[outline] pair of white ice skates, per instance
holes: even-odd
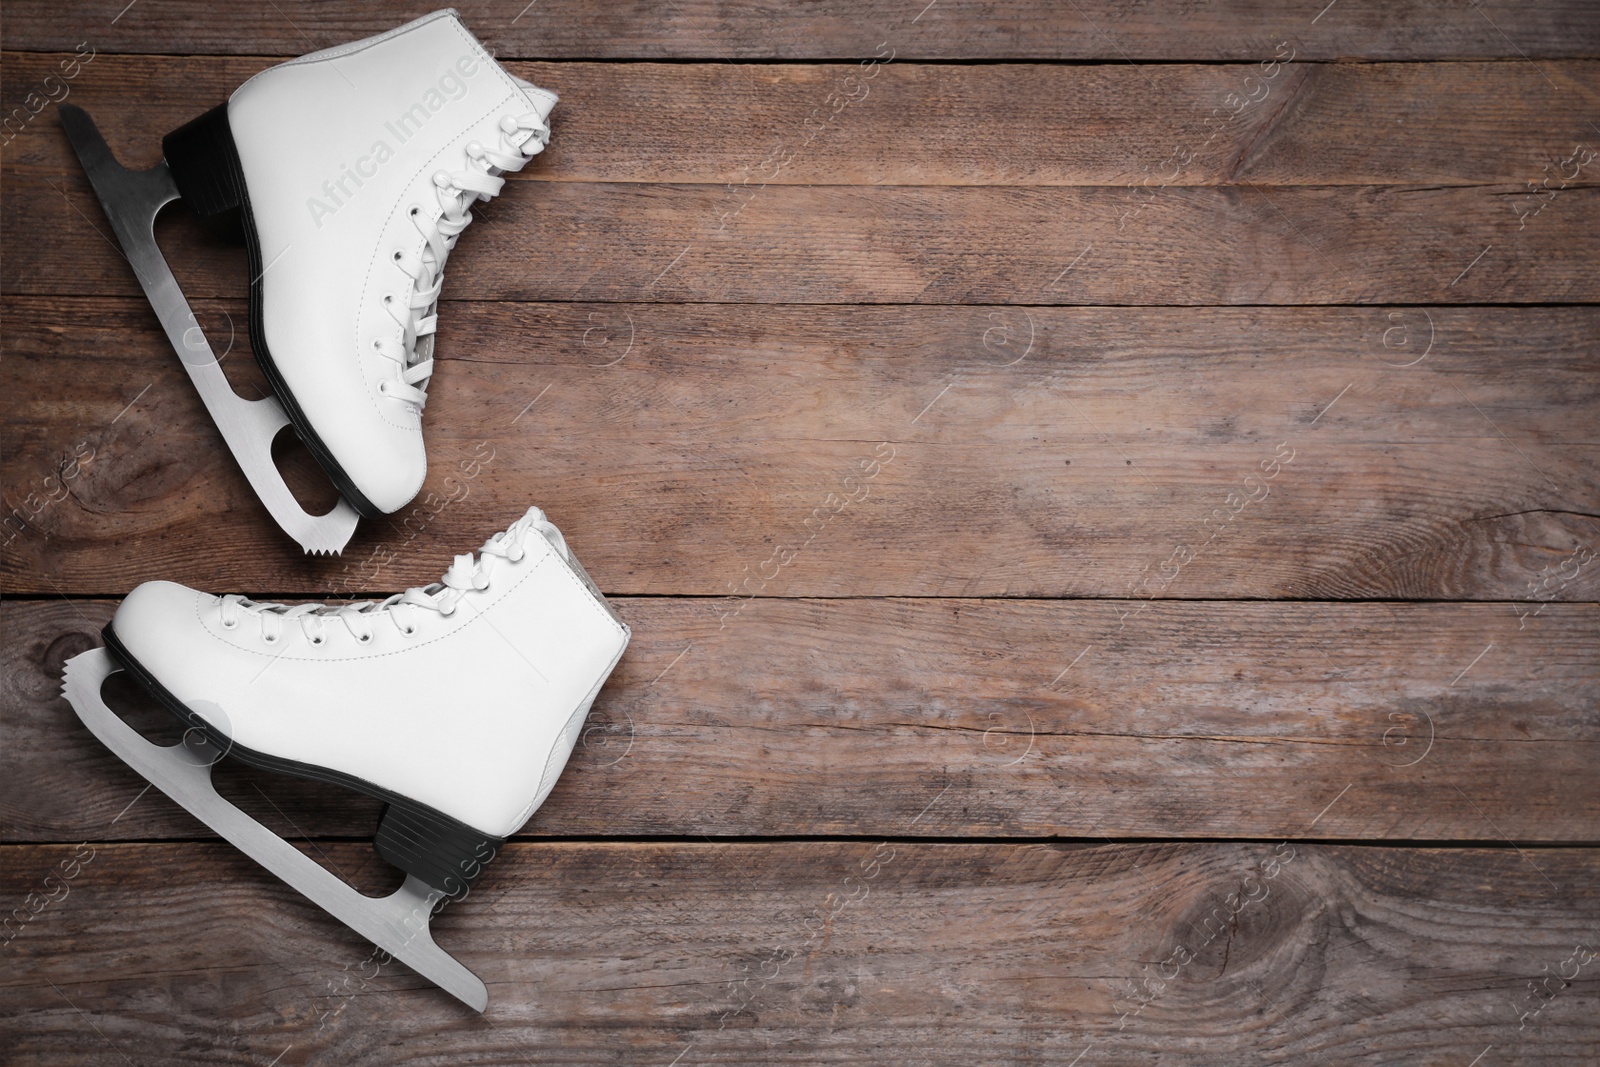
[[[545,799],[567,761],[591,704],[630,636],[538,507],[469,555],[458,556],[440,582],[377,602],[340,606],[266,604],[155,581],[134,589],[104,630],[106,645],[68,663],[64,691],[81,718],[108,747],[193,814],[338,918],[478,1010],[488,1002],[482,981],[431,942],[426,922],[439,901],[462,894],[495,853]],[[398,511],[420,490],[426,468],[420,428],[443,270],[476,200],[486,200],[547,143],[554,95],[506,73],[448,10],[376,37],[310,55],[259,73],[222,105],[166,137],[164,163],[140,173],[119,166],[85,113],[64,105],[62,121],[152,305],[230,447],[269,511],[308,552],[339,551],[352,535],[358,515]],[[400,891],[385,899],[364,897],[215,793],[210,767],[227,755],[256,766],[344,786],[385,800],[375,847],[408,876]],[[232,391],[153,238],[154,217],[179,198],[204,217],[238,210],[249,253],[251,345],[277,397],[247,402]],[[329,515],[308,516],[291,496],[270,457],[272,437],[291,424],[344,496]],[[190,728],[181,744],[164,749],[145,740],[104,705],[102,684],[123,669]]]

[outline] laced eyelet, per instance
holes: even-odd
[[[325,643],[326,638],[322,636],[309,638],[309,643],[314,646],[319,646]]]
[[[238,624],[237,618],[232,620],[224,619],[220,621],[221,627],[226,630],[232,630],[237,628]]]
[[[262,639],[265,643],[272,644],[276,643],[278,639],[278,635],[268,634],[263,634]]]
[[[519,128],[516,119],[511,116],[507,115],[500,118],[499,127],[504,133],[514,133]]]
[[[450,617],[455,613],[456,609],[454,605],[450,605],[448,609],[441,608],[438,613],[443,617]]]
[[[409,208],[408,214],[412,217],[415,217],[421,213],[421,209],[420,205],[413,204]]]
[[[399,263],[403,254],[403,250],[396,250],[393,254],[392,259],[395,263]]]
[[[389,396],[388,379],[380,379],[378,386],[378,391],[380,395]]]
[[[512,554],[508,554],[508,561],[514,564],[519,563],[526,557],[526,552],[519,548]]]
[[[409,637],[415,635],[417,628],[416,626],[411,626],[402,628],[401,631],[403,635]]]
[[[448,172],[441,170],[435,173],[432,180],[436,186],[442,189],[449,188],[452,184],[452,180]]]
[[[386,305],[392,304],[395,296],[391,293],[385,293],[381,301]]]
[[[374,338],[372,344],[373,350],[381,350],[381,340],[377,338]]]
[[[357,640],[363,644],[367,644],[371,642],[373,638],[372,633],[367,633],[358,635]]]

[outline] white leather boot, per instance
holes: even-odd
[[[396,511],[415,498],[427,470],[420,425],[431,361],[443,267],[476,202],[500,193],[506,172],[520,169],[549,142],[548,117],[558,97],[508,74],[467,31],[454,11],[446,9],[375,37],[309,55],[261,72],[238,89],[229,101],[164,138],[165,158],[184,201],[203,217],[240,208],[250,259],[250,335],[255,354],[301,438],[349,502],[366,516]]]
[[[203,732],[219,751],[252,765],[342,785],[388,801],[374,844],[384,858],[440,892],[462,893],[503,839],[519,829],[547,796],[565,765],[590,707],[628,642],[629,634],[572,556],[559,532],[536,507],[484,544],[479,557],[460,555],[439,583],[373,602],[343,606],[260,604],[235,595],[213,596],[170,582],[145,582],[127,597],[103,632],[110,655],[173,713]]]

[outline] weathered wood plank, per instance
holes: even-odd
[[[10,945],[1,1036],[15,1065],[159,1061],[170,1064],[441,1063],[754,1063],[1061,1064],[1342,1063],[1466,1063],[1492,1045],[1497,1065],[1580,1062],[1600,1043],[1600,990],[1594,978],[1600,858],[1594,850],[1408,849],[1258,843],[1109,846],[941,845],[873,841],[763,844],[552,844],[511,846],[485,875],[477,895],[447,909],[434,924],[438,940],[486,979],[491,997],[486,1016],[472,1014],[398,964],[376,965],[368,946],[223,844],[6,848],[0,887],[18,901],[64,863],[79,873]],[[318,851],[340,869],[367,864],[361,845],[323,844]]]
[[[4,306],[5,531],[0,542],[5,589],[14,593],[123,594],[140,580],[162,576],[208,589],[325,594],[420,585],[535,501],[562,525],[607,593],[675,594],[1389,598],[1600,600],[1600,567],[1573,560],[1575,551],[1599,552],[1600,427],[1600,309],[1118,309],[451,304],[445,311],[427,417],[431,478],[418,502],[387,520],[365,522],[342,559],[307,559],[267,520],[141,300],[12,298]],[[243,305],[205,303],[199,313],[222,350]],[[252,372],[242,336],[224,365]]]
[[[805,835],[1215,837],[1591,842],[1600,836],[1600,781],[1593,772],[1600,729],[1600,605],[1549,605],[1523,620],[1514,604],[1171,603],[914,600],[709,601],[617,598],[635,636],[559,786],[526,830],[533,835]],[[4,751],[0,753],[0,823],[8,840],[196,837],[207,831],[157,793],[134,800],[144,784],[84,731],[58,693],[61,662],[98,641],[112,603],[56,600],[6,603]],[[290,779],[230,769],[225,791],[284,836],[371,835],[379,804]],[[107,698],[175,735],[170,719],[120,683]]]
[[[527,175],[546,181],[737,184],[731,212],[765,184],[1114,186],[1287,185],[1456,184],[1593,183],[1599,164],[1574,144],[1597,144],[1587,102],[1600,94],[1600,63],[1282,64],[1267,51],[1267,64],[1196,66],[883,65],[869,70],[831,65],[541,63],[512,65],[516,73],[562,93],[554,140]],[[145,165],[159,158],[160,139],[274,61],[263,58],[161,58],[101,55],[81,64],[76,80],[52,83],[54,95],[89,109],[124,160]],[[8,119],[7,158],[30,171],[47,166],[62,175],[75,168],[51,106],[25,125]],[[25,94],[74,59],[57,55],[8,53],[4,99]]]
[[[723,186],[534,182],[489,206],[449,263],[445,294],[452,299],[653,301],[664,302],[1191,305],[1547,303],[1600,302],[1600,186],[1573,187],[1559,192],[1523,230],[1517,212],[1525,187],[1164,188],[1138,195],[1114,188],[888,187],[769,186],[752,198]],[[0,276],[7,293],[48,295],[136,295],[136,281],[105,237],[94,194],[76,169],[32,168],[9,162],[3,220],[8,252]],[[175,214],[164,241],[191,298],[237,296],[244,286],[243,253]],[[277,269],[301,269],[291,248]]]
[[[1251,59],[1270,34],[1293,34],[1307,54],[1321,58],[1437,59],[1476,56],[1514,59],[1600,55],[1600,34],[1591,5],[1581,0],[1549,0],[1535,5],[1493,0],[1473,6],[1442,6],[1414,0],[1343,0],[1331,11],[1314,4],[1293,12],[1267,0],[1219,0],[1132,5],[1103,0],[1059,4],[1009,0],[973,5],[831,0],[800,5],[704,0],[606,5],[602,18],[584,0],[544,0],[529,8],[483,0],[457,3],[468,26],[499,56],[520,58],[827,59],[872,56],[883,42],[905,58],[1149,60]],[[318,0],[278,0],[268,8],[230,10],[225,20],[203,0],[167,0],[126,9],[78,0],[47,4],[32,0],[7,6],[7,44],[25,50],[68,50],[85,39],[110,52],[248,53],[293,56],[391,29],[412,13],[367,4]]]

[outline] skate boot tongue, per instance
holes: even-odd
[[[481,551],[496,554],[500,554],[491,547],[514,539],[519,546],[527,535],[529,530],[535,530],[545,538],[560,554],[563,558],[570,560],[571,554],[559,529],[549,521],[540,508],[531,505],[528,511],[505,531],[498,532],[486,542]]]
[[[447,616],[453,613],[458,602],[467,592],[486,589],[491,580],[484,568],[484,560],[492,555],[517,563],[525,556],[525,540],[535,533],[543,538],[566,560],[570,561],[571,554],[558,528],[536,506],[531,508],[506,530],[497,533],[484,543],[477,558],[470,554],[458,555],[440,581],[425,587],[417,587],[384,601],[381,606],[412,605],[429,608]]]
[[[548,122],[548,118],[559,98],[552,92],[542,89],[530,82],[512,75],[512,79],[523,92],[527,98],[530,105],[538,115],[541,122]]]

